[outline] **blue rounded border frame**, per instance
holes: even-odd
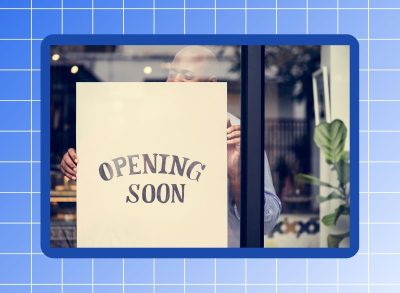
[[[359,248],[359,43],[352,35],[52,35],[45,38],[41,44],[41,248],[46,256],[54,258],[208,258],[348,258],[354,256]],[[50,180],[49,175],[50,165],[50,50],[51,45],[243,45],[346,45],[350,46],[350,152],[351,156],[350,173],[351,190],[350,194],[351,204],[350,227],[350,248],[344,248],[54,248],[50,246]]]

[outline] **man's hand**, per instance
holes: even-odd
[[[240,135],[241,137],[240,125],[236,125],[232,126],[230,121],[228,117],[227,122],[227,130],[228,164],[228,174],[229,176],[233,176],[238,175],[236,174],[241,171],[239,169],[240,151]]]
[[[71,179],[76,180],[77,172],[77,166],[78,160],[75,149],[71,148],[64,154],[64,155],[60,164],[61,170],[63,174],[67,177]]]
[[[237,207],[240,208],[240,135],[241,137],[240,130],[240,125],[236,125],[232,126],[230,121],[228,117],[227,122],[227,145],[228,177],[228,183]]]

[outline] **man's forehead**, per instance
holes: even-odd
[[[185,70],[190,71],[196,74],[200,74],[208,76],[212,74],[213,68],[215,68],[216,57],[214,53],[206,47],[198,46],[189,46],[180,50],[176,55],[173,61],[170,65],[171,69],[181,70]]]
[[[187,61],[196,62],[211,61],[216,59],[215,54],[209,49],[205,47],[201,46],[187,46],[182,49],[176,54],[174,60],[182,62]]]
[[[188,54],[180,54],[175,57],[173,62],[187,62],[200,63],[209,61],[210,63],[213,59],[213,58],[206,56],[202,55]]]

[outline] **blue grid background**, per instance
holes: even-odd
[[[400,50],[400,1],[392,0],[144,0],[0,0],[0,236],[0,292],[105,292],[185,292],[189,293],[206,292],[252,293],[265,292],[325,292],[357,293],[362,292],[400,292],[398,268],[400,261],[400,212],[400,191],[398,176],[400,172],[400,93],[397,86],[400,81],[400,59],[397,54]],[[56,33],[119,34],[202,33],[206,34],[239,33],[350,33],[360,41],[360,212],[360,251],[354,258],[342,260],[306,259],[165,259],[49,259],[41,253],[39,242],[39,200],[40,76],[39,55],[40,41],[47,35]]]

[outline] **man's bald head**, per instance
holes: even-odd
[[[217,60],[216,56],[209,48],[202,46],[187,46],[182,49],[176,54],[174,59],[170,67],[169,75],[167,81],[170,82],[183,82],[216,81],[216,77],[213,73],[214,69],[217,64]]]

